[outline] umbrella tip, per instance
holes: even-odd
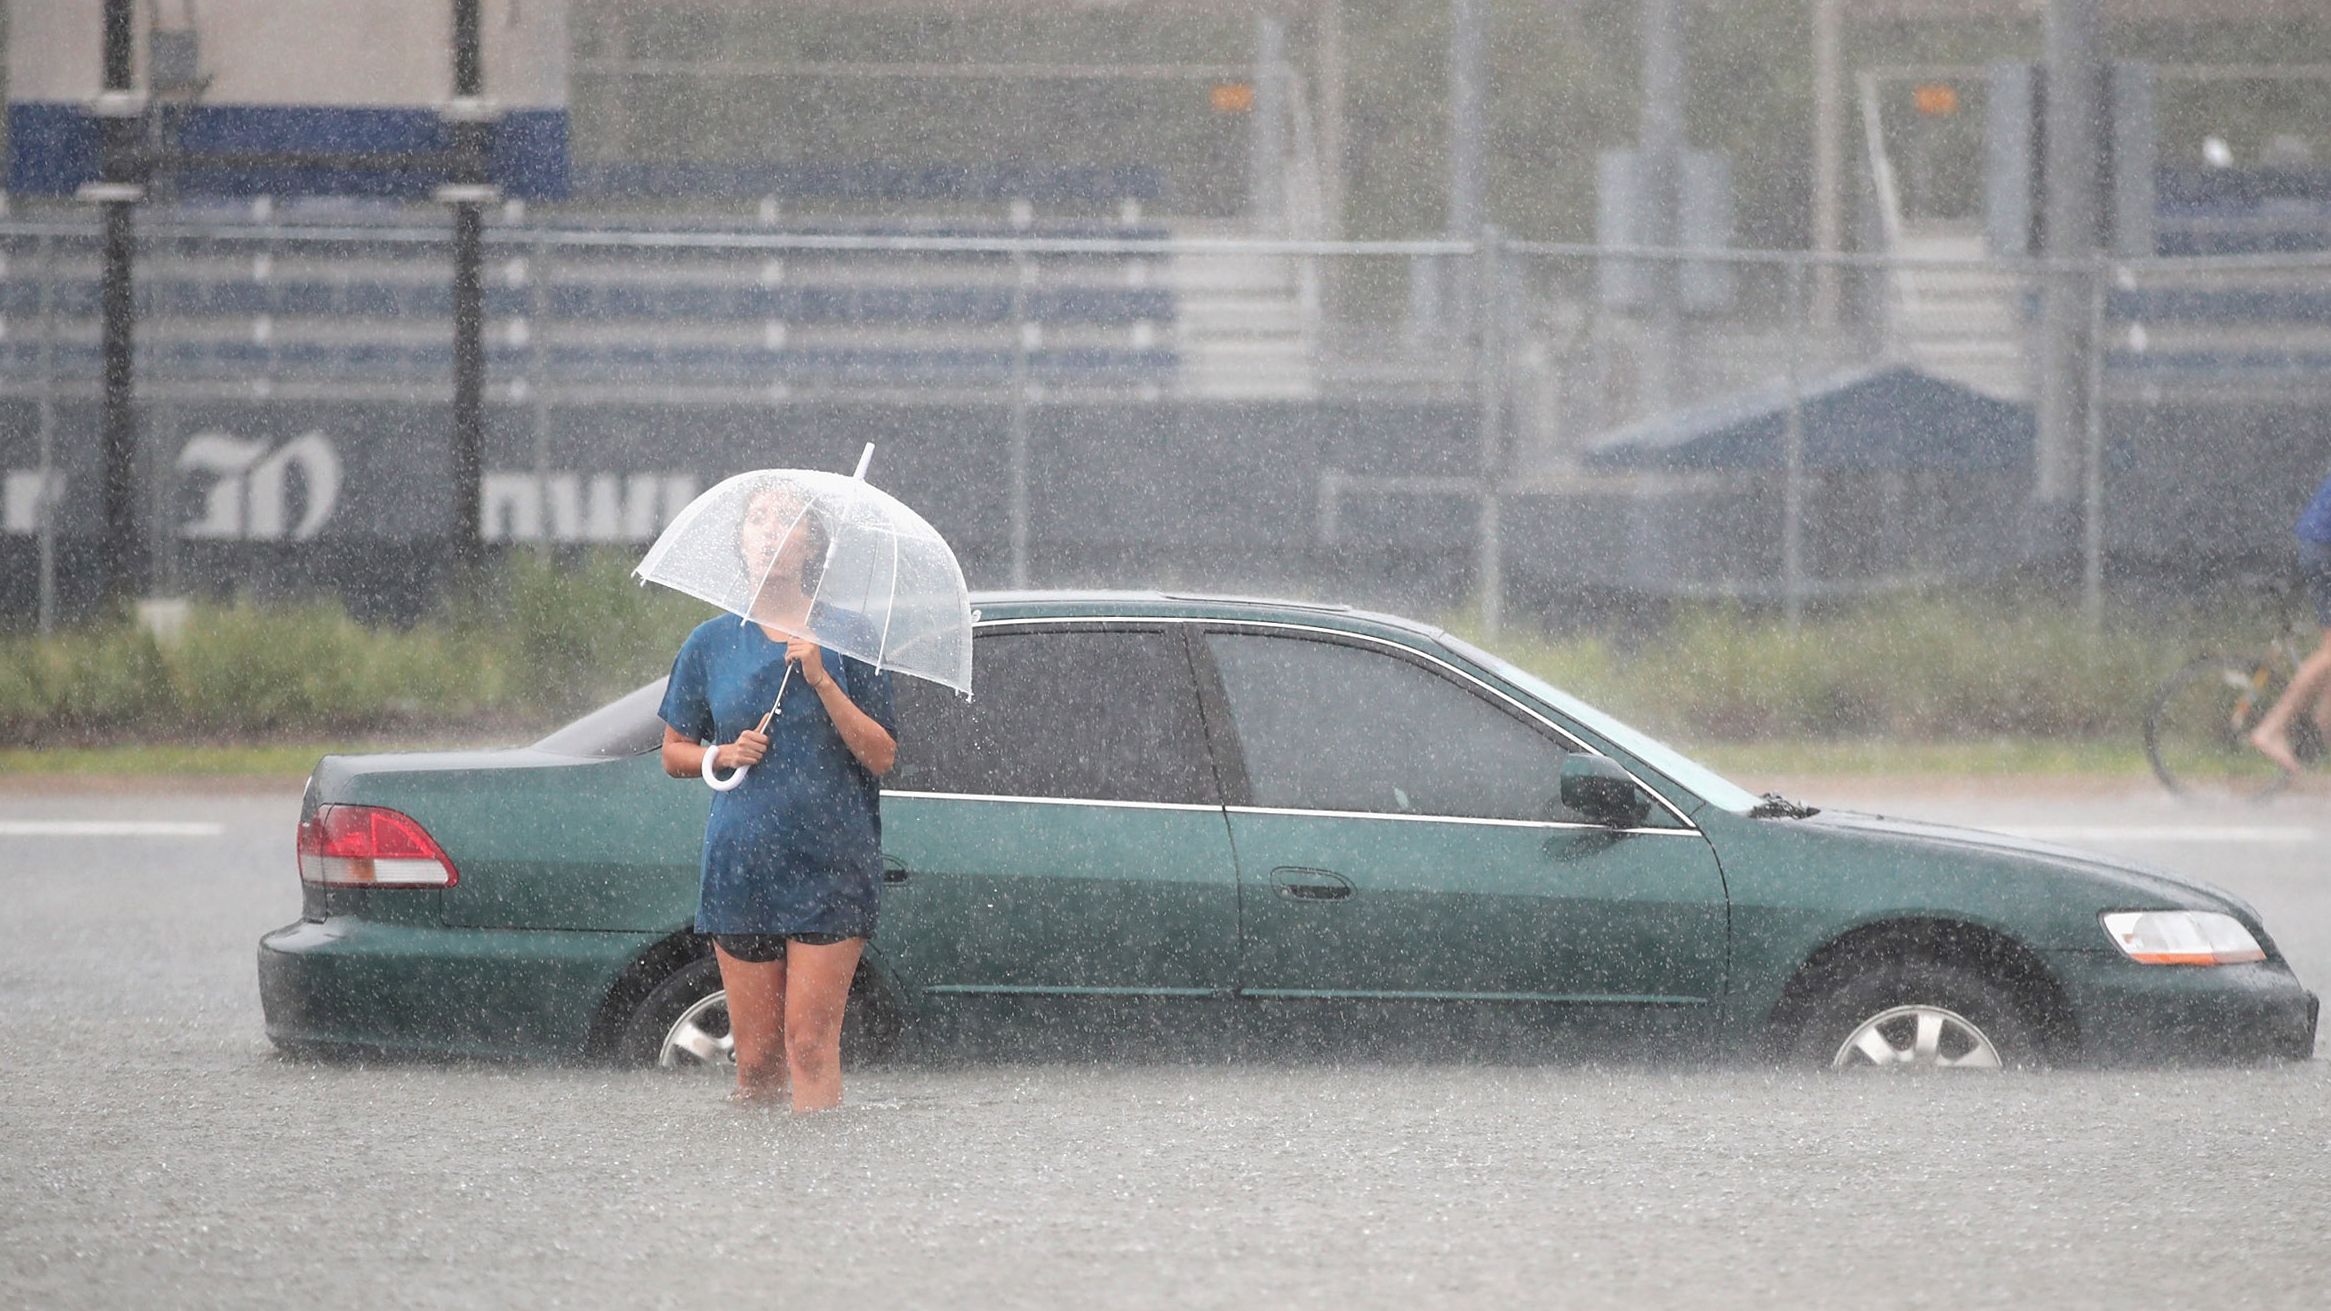
[[[873,443],[869,442],[865,444],[852,477],[862,480],[865,478],[875,448]]]

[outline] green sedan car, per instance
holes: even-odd
[[[1997,1066],[2309,1057],[2318,1011],[2249,905],[2162,871],[1981,832],[1810,808],[1750,793],[1513,665],[1430,626],[1336,606],[1153,594],[1051,593],[975,597],[977,697],[900,679],[901,750],[883,797],[886,888],[845,1037],[853,1053],[979,1048],[1007,1053],[1126,1037],[1141,1052],[1184,1040],[1281,1051],[1293,1043],[1523,1043],[1536,1050],[1778,1058],[1824,1066]],[[708,945],[691,931],[709,790],[661,772],[658,680],[523,749],[325,757],[306,788],[298,840],[302,917],[261,939],[258,969],[269,1037],[287,1049],[718,1064],[730,1059],[725,1010]]]

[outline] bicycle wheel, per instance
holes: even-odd
[[[2181,795],[2263,797],[2280,789],[2290,781],[2286,773],[2251,746],[2247,736],[2280,695],[2288,677],[2273,659],[2211,656],[2189,662],[2161,685],[2145,723],[2145,748],[2154,772],[2169,789]]]

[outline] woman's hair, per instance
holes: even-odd
[[[817,585],[831,540],[831,535],[817,506],[803,497],[793,486],[772,480],[748,492],[746,503],[748,514],[754,503],[767,499],[781,501],[789,508],[798,507],[798,513],[787,532],[787,538],[778,540],[778,549],[796,533],[801,534],[805,547],[798,583],[805,594]]]
[[[806,549],[802,559],[799,583],[802,590],[806,595],[819,584],[832,538],[822,516],[815,504],[807,504],[804,509],[796,530],[802,533]]]

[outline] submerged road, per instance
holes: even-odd
[[[2263,1070],[1847,1080],[1759,1068],[1697,1071],[1435,1064],[898,1067],[855,1075],[848,1110],[807,1121],[726,1106],[714,1084],[645,1072],[469,1066],[333,1066],[277,1060],[263,1037],[252,969],[256,938],[296,914],[292,794],[0,792],[0,1306],[402,1306],[1027,1305],[1406,1307],[1457,1303],[1601,1306],[2130,1306],[2172,1298],[2232,1306],[2331,1306],[2331,1060]],[[1805,799],[2010,829],[2139,857],[2208,878],[2252,899],[2310,987],[2331,988],[2331,802],[2317,797],[2222,812],[2173,806],[2147,791],[2034,798],[2028,789],[1862,787]]]

